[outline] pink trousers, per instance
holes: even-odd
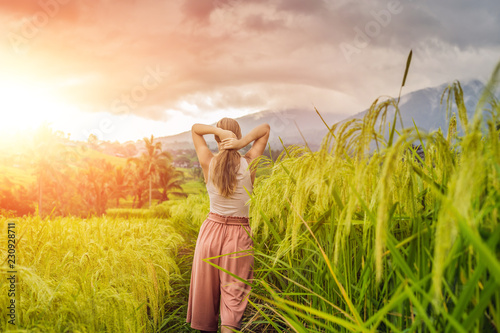
[[[221,319],[221,325],[240,329],[242,318],[248,302],[248,297],[251,287],[219,269],[211,265],[207,261],[221,267],[239,277],[250,282],[253,277],[253,259],[251,232],[248,222],[248,218],[224,216],[210,212],[207,218],[201,226],[196,245],[193,261],[187,315],[187,321],[193,329],[208,331],[217,331],[219,312]],[[228,255],[224,255],[239,251],[245,252]],[[212,259],[207,258],[219,257]]]

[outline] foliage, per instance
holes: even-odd
[[[18,154],[15,166],[22,167],[23,161],[30,161],[29,165],[24,165],[33,171],[34,183],[22,184],[15,183],[4,177],[0,194],[0,210],[5,215],[23,216],[37,212],[41,217],[75,215],[79,216],[102,215],[110,205],[120,206],[120,201],[133,197],[133,207],[142,207],[147,199],[148,192],[151,191],[151,197],[160,202],[171,199],[170,195],[178,198],[187,197],[182,186],[185,181],[183,173],[173,167],[169,153],[162,151],[159,142],[153,144],[153,137],[149,139],[145,138],[147,153],[137,158],[129,159],[130,163],[126,164],[119,158],[102,154],[92,149],[85,148],[70,141],[59,132],[55,132],[45,124],[37,130],[33,137],[29,139],[30,145],[26,152]],[[90,146],[100,147],[95,139],[90,136]]]
[[[396,100],[375,102],[364,119],[334,126],[317,153],[298,147],[288,147],[276,162],[269,160],[261,161],[271,169],[271,174],[261,178],[255,187],[251,205],[252,228],[255,234],[255,252],[257,272],[254,284],[256,320],[274,327],[277,331],[320,332],[354,331],[411,332],[494,332],[500,326],[500,205],[500,134],[496,125],[500,119],[500,109],[490,92],[494,90],[490,82],[472,120],[466,120],[460,83],[456,82],[446,91],[453,91],[459,114],[460,124],[466,129],[463,137],[456,137],[453,130],[446,139],[440,132],[424,133],[415,128],[392,134],[393,142],[384,140],[378,119],[384,118],[389,107],[399,112]],[[490,107],[487,129],[481,128],[484,109]],[[425,157],[421,159],[413,144],[418,141]],[[378,149],[369,151],[369,141],[378,140]],[[500,65],[493,78],[499,75]]]
[[[160,168],[157,183],[158,198],[160,203],[169,200],[169,194],[170,194],[182,197],[187,197],[187,195],[183,190],[182,185],[184,181],[184,175],[182,171],[176,169],[172,166],[168,164],[167,165],[163,164],[165,165],[160,165]]]
[[[33,201],[35,200],[35,196],[31,193],[25,187],[21,185],[15,184],[6,177],[3,177],[0,187],[0,207],[8,207],[8,210],[4,208],[0,208],[0,215],[21,215],[19,216],[33,214],[34,212]],[[9,211],[11,213],[6,213]]]
[[[172,159],[171,155],[167,152],[162,151],[161,142],[154,143],[154,137],[152,134],[150,139],[144,138],[146,152],[142,153],[140,157],[133,157],[128,160],[136,165],[136,175],[137,182],[132,183],[137,185],[137,189],[135,193],[138,199],[137,208],[143,207],[143,196],[145,183],[147,182],[149,189],[149,208],[152,204],[152,183],[163,173],[160,171],[169,171],[174,169],[167,169]],[[169,187],[165,182],[165,176],[163,179],[163,188],[164,190]],[[164,192],[162,198],[166,197],[168,200],[168,193]],[[175,184],[173,189],[177,189]]]
[[[85,205],[89,208],[90,212],[101,216],[106,210],[107,203],[109,199],[111,185],[114,169],[113,165],[102,159],[100,160],[89,160],[85,162],[85,167],[79,170],[78,181],[79,179],[78,190],[82,195]]]

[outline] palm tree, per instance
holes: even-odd
[[[146,152],[142,154],[139,158],[134,157],[127,160],[134,162],[137,166],[142,165],[145,169],[145,177],[147,177],[149,184],[149,207],[151,207],[152,197],[152,188],[153,180],[157,174],[160,165],[166,160],[172,160],[171,155],[167,152],[162,152],[161,142],[154,143],[154,137],[152,134],[150,139],[145,137],[144,140]]]
[[[183,190],[181,186],[184,182],[184,175],[182,171],[177,170],[170,164],[166,164],[161,167],[159,174],[158,184],[159,200],[161,202],[169,200],[169,194],[173,194],[184,197],[187,197],[187,195]]]
[[[80,170],[81,173],[80,178],[81,181],[80,186],[80,192],[84,198],[88,206],[92,208],[93,212],[99,215],[105,214],[106,206],[109,198],[110,190],[110,185],[112,181],[112,176],[114,172],[114,165],[103,159],[86,160],[86,168]]]
[[[130,185],[130,178],[131,176],[129,167],[123,168],[122,166],[118,166],[114,171],[113,177],[111,185],[111,197],[116,200],[116,205],[118,208],[120,199],[126,199]]]
[[[193,166],[190,170],[190,175],[193,179],[194,180],[203,180],[203,174],[202,169],[201,167]]]
[[[140,159],[132,160],[135,166],[132,170],[131,177],[131,182],[132,186],[131,189],[131,193],[133,196],[133,207],[137,208],[141,208],[144,203],[144,198],[146,194],[148,187],[147,180],[148,182],[148,177],[146,167],[140,161]]]

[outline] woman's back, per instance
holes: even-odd
[[[249,199],[249,193],[252,193],[253,187],[250,170],[248,170],[248,161],[241,155],[239,169],[236,176],[237,183],[233,194],[228,198],[220,195],[219,191],[212,181],[212,169],[215,162],[215,156],[210,162],[208,172],[207,186],[206,185],[210,200],[210,211],[217,214],[225,216],[232,216],[249,217],[249,208],[248,203]]]
[[[200,228],[193,257],[188,305],[186,319],[193,329],[217,332],[220,317],[221,332],[230,332],[241,329],[242,319],[246,309],[251,286],[235,278],[237,276],[250,282],[253,278],[253,241],[248,217],[249,209],[249,195],[253,190],[252,180],[255,176],[255,171],[248,170],[249,163],[262,155],[267,145],[270,129],[269,124],[261,124],[242,137],[240,126],[236,120],[224,117],[214,126],[199,124],[194,124],[192,128],[193,141],[206,183],[210,201],[210,212]],[[214,135],[219,152],[216,157],[208,147],[203,135]],[[243,157],[238,151],[253,142],[252,146]],[[206,258],[217,258],[217,267],[212,266],[210,262],[206,262]],[[228,198],[220,194],[224,193]]]

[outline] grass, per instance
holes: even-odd
[[[272,170],[271,175],[260,179],[254,190],[251,213],[252,227],[255,234],[256,279],[254,283],[254,297],[261,302],[254,306],[260,321],[275,325],[277,330],[301,332],[495,332],[500,324],[500,205],[500,133],[496,126],[500,121],[500,109],[488,91],[494,91],[493,83],[497,82],[500,70],[499,65],[473,120],[465,120],[463,97],[459,82],[450,87],[457,102],[460,123],[466,129],[463,137],[453,136],[457,129],[451,128],[449,137],[443,137],[440,131],[425,134],[414,127],[395,134],[394,126],[387,142],[382,138],[383,129],[374,127],[391,106],[399,112],[396,100],[376,101],[364,119],[334,126],[317,153],[298,147],[289,147],[277,161],[265,160],[261,164]],[[416,140],[424,147],[425,159],[421,159],[412,147]],[[490,109],[487,128],[481,128],[484,108]],[[370,152],[368,143],[378,137],[379,149]],[[449,123],[457,127],[454,115]]]
[[[206,188],[205,183],[201,180],[191,180],[181,185],[182,188],[186,194],[201,194],[206,193]],[[175,198],[175,195],[171,197]]]

